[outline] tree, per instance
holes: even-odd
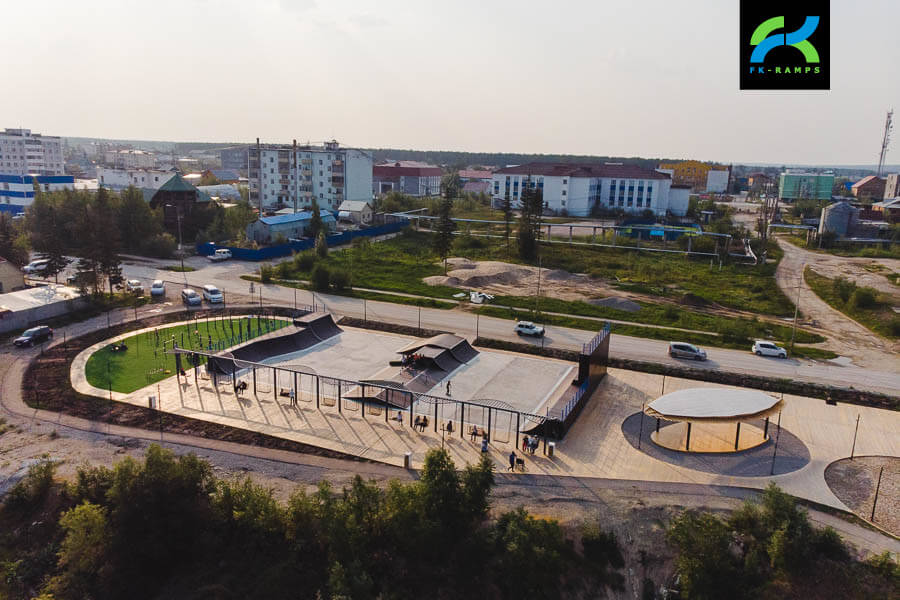
[[[107,513],[105,509],[95,504],[85,502],[63,513],[59,521],[60,526],[65,533],[58,555],[58,565],[61,569],[61,574],[52,580],[50,586],[53,592],[63,597],[88,597],[97,584],[97,580],[103,566],[109,532]]]
[[[133,186],[129,186],[121,195],[121,202],[118,212],[118,228],[122,241],[122,248],[124,252],[134,254],[142,252],[149,240],[163,231],[161,211],[155,212],[151,209],[142,192]]]
[[[36,191],[35,199],[32,205],[29,218],[33,220],[34,224],[31,236],[32,245],[38,251],[40,258],[48,261],[43,273],[47,277],[54,276],[54,281],[58,283],[58,276],[71,261],[65,256],[65,241],[60,232],[62,228],[59,219],[59,212],[56,202],[46,194]]]
[[[314,239],[318,238],[319,234],[323,229],[324,225],[321,216],[319,207],[316,198],[312,198],[312,203],[310,208],[311,216],[309,224],[306,230],[308,236]]]
[[[536,257],[541,216],[543,211],[543,198],[541,189],[529,185],[527,180],[521,196],[521,203],[522,207],[518,231],[519,253],[522,259],[528,261],[532,260]]]
[[[449,194],[440,202],[438,218],[435,230],[436,234],[434,244],[434,249],[444,263],[444,271],[445,275],[447,271],[447,259],[452,248],[453,242],[453,232],[456,228],[455,222],[451,220],[451,214],[453,202]]]
[[[319,258],[326,258],[328,255],[328,248],[326,236],[324,230],[319,230],[316,240],[315,249],[316,253]]]
[[[90,252],[91,257],[99,268],[100,273],[106,278],[109,288],[109,292],[112,296],[115,287],[123,281],[120,252],[121,248],[121,240],[117,225],[117,204],[106,189],[101,187],[97,193],[91,213],[93,228],[91,236],[92,242]]]
[[[29,262],[29,249],[27,243],[27,236],[21,231],[21,227],[17,227],[10,214],[5,212],[0,212],[0,255],[16,266],[22,267]]]
[[[504,219],[507,257],[510,253],[510,246],[511,224],[513,217],[512,204],[508,187],[503,197],[502,210]]]

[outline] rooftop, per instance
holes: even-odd
[[[778,408],[782,401],[772,396],[755,390],[728,388],[691,388],[679,390],[662,396],[647,404],[647,414],[670,420],[733,420],[744,418],[752,418],[765,416]]]
[[[312,211],[302,211],[302,212],[283,214],[270,217],[263,217],[258,220],[269,226],[280,224],[309,220],[312,218]],[[330,213],[326,211],[320,211],[321,219],[325,222],[334,221],[334,216]]]
[[[635,165],[630,165],[619,163],[564,163],[534,162],[522,165],[500,169],[494,173],[500,175],[516,174],[521,175],[585,177],[597,177],[647,179],[670,179],[670,175]]]

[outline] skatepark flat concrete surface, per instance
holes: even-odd
[[[808,457],[799,468],[785,470],[779,446],[772,477],[766,469],[749,471],[690,468],[697,460],[658,459],[635,447],[623,430],[623,423],[640,412],[643,405],[666,393],[692,387],[730,387],[611,368],[564,439],[556,443],[554,456],[545,455],[543,446],[533,455],[524,455],[527,473],[560,476],[570,475],[653,481],[716,484],[763,488],[772,480],[792,494],[838,508],[846,509],[825,484],[824,470],[831,462],[849,456],[858,414],[860,418],[855,455],[900,456],[900,413],[845,404],[830,407],[822,400],[785,395],[779,426],[798,439]],[[403,423],[392,419],[398,415],[369,404],[364,414],[359,403],[345,400],[338,411],[336,390],[323,385],[318,407],[311,377],[300,377],[296,405],[279,393],[281,387],[293,385],[289,377],[279,375],[278,385],[263,381],[263,371],[258,370],[258,388],[236,396],[229,378],[220,378],[217,384],[192,370],[186,380],[173,378],[116,399],[146,407],[149,395],[159,395],[163,411],[259,432],[400,466],[409,451],[412,466],[420,467],[429,448],[444,445],[459,466],[480,459],[480,440],[473,441],[456,420],[452,435],[441,430],[447,419],[459,418],[439,408],[437,423],[433,417],[434,405],[414,406],[415,415],[428,414],[430,423],[424,433],[410,427],[408,412],[403,412]],[[560,380],[567,386],[574,364],[494,351],[481,353],[477,360],[451,374],[453,398],[489,397],[531,411]],[[306,364],[322,375],[369,378],[384,370],[394,351],[404,346],[411,338],[348,328],[343,333],[291,358],[288,362]],[[498,418],[495,410],[488,454],[500,470],[506,470],[510,452],[524,456],[516,444],[515,419]],[[83,393],[105,396],[106,392],[84,387],[84,377],[75,373],[78,363],[73,363],[72,382]],[[641,444],[649,446],[653,419],[646,417]],[[752,471],[756,476],[725,475]],[[784,460],[797,464],[796,457],[784,456]],[[769,441],[757,453],[772,449]],[[521,431],[534,424],[522,422]]]

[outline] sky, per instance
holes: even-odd
[[[0,45],[7,86],[0,98],[0,127],[24,127],[49,135],[184,141],[273,142],[339,140],[343,145],[484,152],[558,153],[679,158],[739,162],[814,164],[876,164],[887,109],[900,106],[900,3],[893,0],[831,1],[831,91],[740,91],[738,85],[738,0],[545,1],[255,0],[4,0],[2,10],[5,26]],[[900,163],[900,138],[888,153],[888,163]]]

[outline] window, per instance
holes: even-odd
[[[566,190],[562,190],[561,194],[563,195],[561,196],[566,196],[567,192]]]
[[[563,178],[562,183],[563,185],[567,185],[567,178]]]

